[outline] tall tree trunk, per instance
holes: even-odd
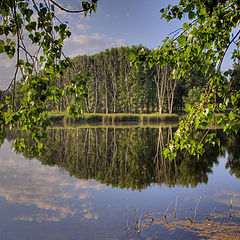
[[[171,79],[173,80],[168,80],[167,83],[167,96],[168,112],[170,113],[174,112],[173,111],[174,98],[176,86],[177,84],[177,80],[175,79]],[[172,70],[168,68],[167,70],[166,68],[165,75],[168,79],[170,75],[170,70]]]
[[[104,81],[105,93],[105,112],[107,115],[109,111],[108,104],[108,87],[107,83],[108,77],[108,71],[106,61],[104,58],[103,74]]]
[[[126,72],[125,80],[127,92],[128,100],[128,112],[131,113],[132,109],[131,105],[130,94],[128,80],[128,75]]]
[[[98,112],[97,111],[98,101],[98,87],[99,77],[97,69],[99,67],[96,63],[95,58],[94,60],[94,68],[93,66],[94,71],[95,87],[95,100],[94,113]]]
[[[155,83],[157,87],[158,106],[158,110],[159,114],[161,114],[163,113],[164,103],[167,81],[167,79],[165,75],[164,74],[166,66],[165,65],[162,69],[160,65],[156,65],[155,68],[156,74],[155,72],[154,79]]]
[[[113,73],[112,77],[113,83],[113,112],[116,113],[116,103],[117,99],[116,101],[117,91],[117,86],[116,77]]]
[[[105,112],[107,115],[109,111],[108,108],[108,93],[107,88],[107,84],[105,81],[105,106],[106,110],[105,108]]]

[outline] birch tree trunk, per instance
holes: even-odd
[[[177,80],[175,79],[170,79],[170,73],[171,69],[168,67],[167,67],[164,72],[164,76],[168,79],[167,82],[167,97],[168,113],[170,113],[170,115],[173,111],[174,98],[176,86],[177,86]]]
[[[158,106],[159,115],[163,113],[164,103],[165,93],[166,91],[167,79],[164,75],[164,73],[165,65],[161,70],[161,66],[160,65],[156,65],[155,68],[156,74],[155,72],[154,79],[155,83],[157,87]]]

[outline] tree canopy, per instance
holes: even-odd
[[[222,72],[222,64],[226,55],[230,48],[233,48],[232,53],[232,58],[235,63],[238,63],[240,55],[239,48],[240,44],[239,39],[240,32],[239,28],[240,10],[240,6],[239,1],[233,0],[228,1],[224,0],[210,1],[189,0],[187,1],[180,0],[177,5],[173,6],[169,4],[166,8],[160,10],[162,17],[169,21],[176,19],[180,20],[184,18],[188,19],[181,28],[176,30],[173,36],[165,39],[163,45],[157,49],[147,53],[143,51],[139,53],[137,57],[132,57],[136,65],[143,60],[151,66],[155,64],[163,65],[168,64],[172,66],[172,81],[178,80],[179,81],[188,74],[188,69],[194,69],[202,74],[208,81],[200,98],[200,104],[187,105],[186,109],[187,115],[180,123],[173,140],[165,150],[165,156],[171,159],[175,157],[178,150],[186,149],[189,153],[198,155],[203,153],[203,145],[208,142],[214,144],[219,143],[215,133],[209,134],[209,129],[221,125],[226,133],[238,132],[240,116],[239,111],[239,100],[240,96],[239,89],[233,88],[229,79],[229,71]],[[206,133],[200,141],[194,141],[191,136],[196,131],[200,129],[206,129]],[[226,110],[230,107],[230,111]]]
[[[72,35],[66,23],[62,22],[55,14],[55,9],[59,8],[64,11],[70,13],[82,13],[86,15],[97,9],[97,0],[86,1],[82,1],[82,9],[73,11],[65,8],[53,0],[36,1],[34,0],[0,0],[0,53],[5,54],[11,59],[16,58],[16,68],[14,76],[10,82],[7,90],[1,94],[1,111],[0,115],[1,133],[2,135],[4,130],[4,125],[19,126],[31,133],[37,147],[28,150],[38,155],[42,150],[42,145],[40,141],[45,135],[44,130],[51,125],[51,121],[47,117],[45,110],[45,102],[49,99],[55,99],[59,102],[65,91],[53,84],[55,80],[62,77],[64,72],[71,62],[69,58],[65,56],[62,51],[64,40]],[[71,116],[75,117],[81,113],[81,102],[84,97],[86,85],[84,79],[87,75],[76,75],[65,89],[66,94],[74,96],[75,100],[74,104],[68,106],[68,112]],[[21,106],[16,107],[15,98],[16,81],[21,77],[22,85],[20,91],[24,92]],[[23,149],[25,146],[24,141],[20,140],[14,145],[19,149]],[[12,88],[11,94],[7,94],[10,88]]]

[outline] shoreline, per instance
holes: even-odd
[[[175,114],[177,113],[169,114],[165,114],[167,113],[161,114],[156,113],[148,114],[140,114],[118,113],[114,114],[94,113],[84,113],[81,117],[74,119],[76,120],[73,119],[64,112],[48,112],[48,116],[51,121],[55,124],[65,124],[63,125],[74,123],[156,123],[167,122],[178,123],[181,118],[184,114]]]

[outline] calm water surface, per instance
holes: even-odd
[[[12,140],[18,136],[22,136],[31,144],[30,138],[20,131],[7,132],[0,153],[0,240],[29,240],[36,239],[54,240],[99,239],[240,239],[240,159],[239,136],[233,136],[226,138],[219,130],[218,134],[223,142],[222,148],[206,146],[206,153],[200,160],[194,159],[183,153],[171,163],[161,158],[162,147],[171,137],[173,129],[169,127],[148,127],[127,126],[123,127],[91,127],[60,129],[54,129],[49,131],[47,140],[43,142],[47,150],[45,154],[37,159],[32,158],[27,152],[21,153],[12,152]],[[232,206],[230,215],[230,203],[232,198]]]

